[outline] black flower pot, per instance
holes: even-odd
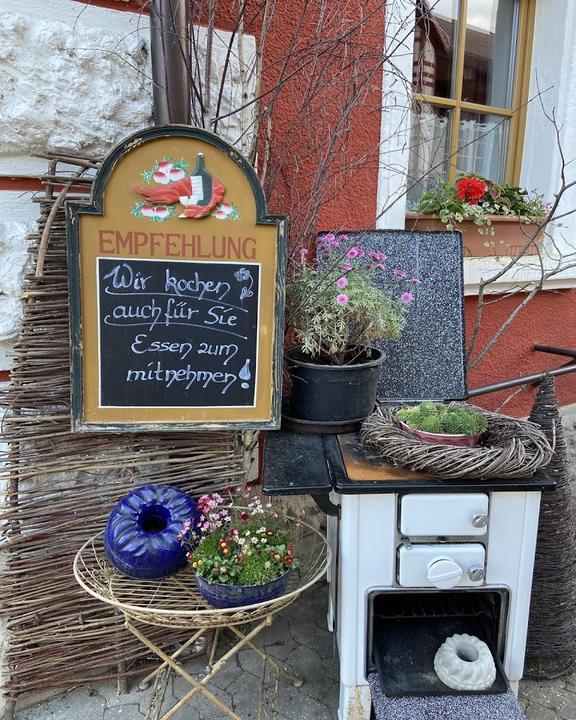
[[[324,364],[312,361],[297,347],[285,351],[286,367],[290,383],[290,394],[287,404],[286,414],[291,418],[308,422],[327,423],[359,423],[374,410],[380,366],[384,358],[380,350],[373,348],[370,353],[364,352],[354,357],[352,363],[343,365]]]

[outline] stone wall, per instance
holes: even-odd
[[[149,50],[149,20],[147,15],[99,8],[67,0],[36,0],[32,3],[3,0],[0,18],[0,69],[3,80],[0,107],[0,371],[10,369],[9,351],[18,330],[19,281],[25,259],[25,238],[37,216],[37,207],[33,202],[33,191],[8,190],[3,178],[38,176],[46,170],[46,160],[34,157],[38,153],[54,152],[63,154],[101,156],[127,135],[152,123],[152,87]],[[245,35],[239,48],[236,40],[230,56],[220,113],[224,114],[254,96],[256,79],[252,71],[255,57],[255,38]],[[229,116],[220,124],[219,133],[245,151],[251,141],[252,109]],[[231,34],[218,30],[212,50],[212,99],[217,98]],[[207,34],[203,28],[194,28],[195,45],[198,49],[198,71],[202,76]]]

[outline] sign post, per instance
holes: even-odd
[[[78,431],[278,429],[280,416],[285,257],[287,218],[267,215],[262,189],[252,167],[233,147],[209,132],[181,125],[146,129],[125,140],[108,155],[97,175],[90,203],[67,202],[70,293],[73,427]]]

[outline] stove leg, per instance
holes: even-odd
[[[348,686],[340,684],[340,697],[338,715],[338,720],[370,720],[372,703],[370,690],[368,685]]]
[[[510,688],[514,694],[516,698],[518,698],[519,686],[519,681],[510,681]]]

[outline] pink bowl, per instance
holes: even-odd
[[[403,430],[412,435],[426,442],[437,444],[460,446],[467,447],[472,447],[477,444],[480,434],[470,436],[459,434],[436,434],[414,429],[402,421],[398,420]]]

